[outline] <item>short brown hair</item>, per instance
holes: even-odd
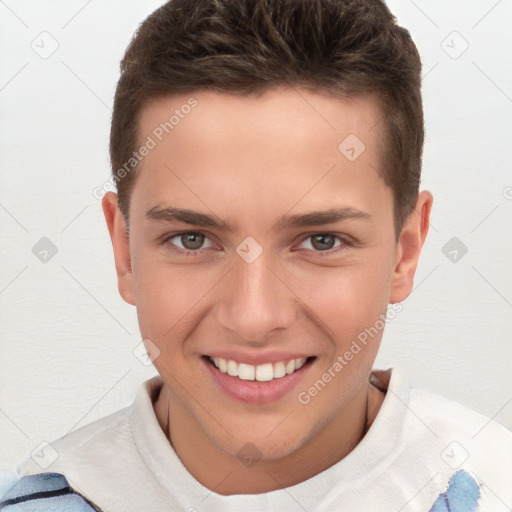
[[[130,197],[136,175],[136,168],[119,179],[118,171],[132,157],[138,142],[138,123],[141,110],[148,99],[163,95],[185,93],[203,89],[232,94],[246,94],[261,93],[277,85],[299,86],[309,89],[343,95],[374,93],[379,99],[384,113],[382,130],[384,139],[381,172],[386,183],[393,190],[395,226],[398,234],[405,219],[414,208],[418,194],[424,136],[423,113],[421,95],[421,63],[417,49],[408,32],[396,24],[396,20],[382,0],[171,0],[150,15],[137,29],[121,63],[121,75],[116,89],[110,136],[110,155],[113,175],[117,184],[119,207],[127,221]]]

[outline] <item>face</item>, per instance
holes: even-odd
[[[113,195],[103,200],[114,244],[121,295],[136,307],[142,335],[159,354],[154,363],[170,393],[171,417],[183,417],[182,425],[205,436],[218,449],[234,456],[248,442],[254,443],[264,458],[273,459],[293,453],[340,421],[365,385],[378,349],[388,303],[400,302],[409,292],[428,221],[428,206],[411,217],[397,243],[393,220],[393,194],[380,175],[379,121],[382,115],[377,102],[372,96],[342,99],[326,94],[280,87],[258,96],[233,96],[204,91],[150,101],[142,111],[140,122],[140,143],[152,146],[144,157],[131,196],[128,239]],[[177,116],[167,134],[162,126],[177,109]]]

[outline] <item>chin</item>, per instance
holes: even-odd
[[[251,431],[246,430],[246,435],[229,437],[225,436],[221,439],[209,436],[211,442],[215,444],[220,450],[229,455],[236,458],[243,459],[247,457],[257,460],[266,460],[271,461],[284,458],[294,453],[307,443],[306,436],[301,436],[297,433],[288,431],[284,429],[279,433],[276,431],[269,434],[261,435],[262,430],[253,430]],[[271,432],[271,429],[265,429],[265,432]]]

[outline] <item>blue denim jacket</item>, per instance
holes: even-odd
[[[25,476],[20,479],[5,493],[0,502],[0,511],[5,512],[56,512],[60,511],[71,512],[103,512],[84,497],[71,488],[67,480],[61,473],[43,473]]]

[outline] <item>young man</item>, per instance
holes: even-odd
[[[121,297],[136,307],[144,344],[160,375],[143,384],[133,405],[51,443],[59,455],[46,474],[30,459],[18,467],[22,479],[3,497],[3,511],[33,510],[36,503],[54,510],[155,511],[298,510],[336,511],[463,510],[498,511],[512,508],[512,434],[500,425],[456,403],[408,387],[396,369],[372,370],[388,314],[395,316],[412,289],[415,270],[428,229],[432,195],[419,190],[423,133],[419,56],[413,42],[380,0],[262,0],[256,1],[172,0],[153,13],[139,28],[124,57],[114,105],[110,146],[113,174],[118,193],[106,193],[102,203],[112,241]]]

